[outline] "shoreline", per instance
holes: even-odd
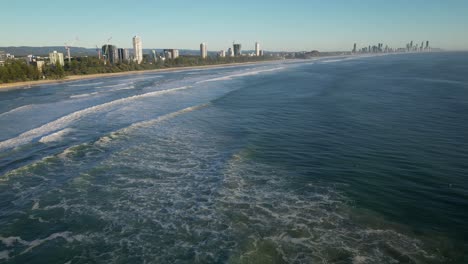
[[[391,54],[386,54],[344,55],[322,56],[316,57],[309,59],[283,59],[260,61],[232,63],[210,65],[194,66],[187,66],[156,69],[147,70],[129,71],[113,73],[104,73],[80,75],[71,75],[67,76],[63,79],[55,80],[43,80],[27,81],[11,83],[0,83],[0,92],[1,92],[19,89],[26,89],[41,85],[62,83],[101,78],[108,78],[138,74],[162,72],[161,73],[167,72],[184,71],[189,70],[222,68],[248,65],[276,63],[280,62],[287,63],[301,62],[314,61],[322,59],[339,58],[346,58],[359,57],[363,58],[370,57],[398,54],[400,53],[393,53]]]
[[[138,74],[150,73],[155,72],[168,72],[189,70],[204,69],[208,69],[226,67],[231,67],[247,65],[258,64],[265,64],[273,62],[284,61],[286,60],[273,60],[269,61],[258,61],[252,62],[232,63],[211,65],[193,66],[174,67],[170,68],[156,69],[147,70],[131,71],[112,73],[86,74],[88,75],[71,75],[67,76],[63,79],[55,80],[44,80],[26,81],[10,83],[0,83],[0,92],[18,89],[27,88],[31,88],[37,86],[48,84],[66,83],[68,82],[85,80],[101,78],[109,78],[129,75]]]

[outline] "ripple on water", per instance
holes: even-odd
[[[207,137],[206,131],[200,131],[193,127],[186,128],[170,118],[153,122],[139,124],[94,142],[69,148],[59,155],[40,162],[27,170],[30,176],[45,174],[52,180],[63,172],[74,176],[69,180],[43,189],[37,184],[28,189],[18,188],[17,205],[22,201],[25,205],[17,223],[1,228],[0,234],[10,234],[2,238],[1,257],[17,259],[32,253],[47,260],[46,251],[68,252],[64,261],[132,262],[239,263],[312,263],[316,262],[379,263],[404,262],[413,263],[444,262],[431,254],[422,241],[388,227],[374,228],[361,225],[353,220],[351,207],[347,198],[326,184],[304,183],[293,182],[290,171],[257,161],[249,149],[237,150],[227,155],[217,150],[227,139],[214,136]],[[25,238],[31,230],[38,230],[34,238]]]

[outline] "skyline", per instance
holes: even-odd
[[[75,3],[51,1],[46,5],[40,2],[28,0],[8,4],[8,11],[3,14],[5,21],[9,21],[8,26],[0,28],[0,35],[9,37],[0,39],[0,46],[61,46],[77,37],[79,41],[73,46],[91,48],[102,45],[112,36],[111,44],[125,48],[132,48],[131,38],[136,35],[142,36],[144,49],[157,48],[196,49],[202,42],[206,43],[209,51],[225,50],[232,45],[233,41],[243,44],[243,49],[254,50],[256,41],[260,42],[265,50],[276,51],[294,51],[313,50],[326,51],[351,50],[353,44],[357,43],[358,48],[375,43],[385,43],[394,48],[404,47],[410,41],[431,40],[431,46],[449,50],[468,50],[468,37],[464,32],[468,26],[468,2],[457,0],[446,3],[434,0],[426,1],[417,0],[410,3],[400,0],[389,2],[383,1],[336,1],[324,3],[317,1],[294,0],[287,5],[260,0],[253,3],[241,0],[234,5],[208,0],[202,3],[177,0],[170,3],[146,3],[136,6],[130,1],[107,1],[95,2],[86,0]],[[25,16],[26,6],[30,13]]]

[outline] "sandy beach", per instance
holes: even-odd
[[[194,66],[178,67],[159,69],[150,70],[132,71],[113,73],[92,74],[84,75],[73,75],[67,76],[63,79],[57,80],[43,80],[29,81],[10,83],[0,83],[0,91],[11,90],[11,89],[30,88],[36,86],[47,84],[63,83],[73,81],[90,79],[114,77],[121,76],[139,74],[155,72],[165,72],[185,70],[202,69],[207,69],[223,67],[231,67],[244,65],[255,64],[265,64],[273,62],[271,61],[261,61],[257,62],[234,63],[213,65],[199,66]]]

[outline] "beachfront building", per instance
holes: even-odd
[[[4,51],[0,51],[0,66],[3,66],[6,59],[6,56]]]
[[[230,57],[234,57],[234,52],[232,48],[229,48],[228,51],[228,53]]]
[[[201,43],[200,46],[200,54],[201,58],[205,59],[206,57],[207,59],[207,47],[206,43]]]
[[[221,50],[218,54],[218,56],[223,58],[226,57],[226,52],[223,50]]]
[[[129,59],[129,54],[128,49],[120,48],[118,50],[118,61],[121,63],[128,63]]]
[[[257,41],[255,44],[255,54],[256,56],[260,56],[260,45]]]
[[[107,44],[102,46],[102,54],[104,57],[106,62],[113,64],[117,63],[119,61],[119,57],[117,47],[113,45],[112,45]]]
[[[137,36],[134,36],[133,39],[134,56],[134,60],[140,65],[143,60],[143,53],[142,42],[141,37]]]
[[[241,56],[242,54],[241,48],[241,44],[233,44],[234,56]]]
[[[63,53],[59,53],[56,51],[51,52],[53,53],[49,53],[49,58],[50,62],[52,65],[56,65],[57,63],[61,65],[62,66],[64,66],[64,57]]]
[[[166,59],[175,59],[179,57],[179,50],[175,49],[165,49],[164,51],[164,55]]]

